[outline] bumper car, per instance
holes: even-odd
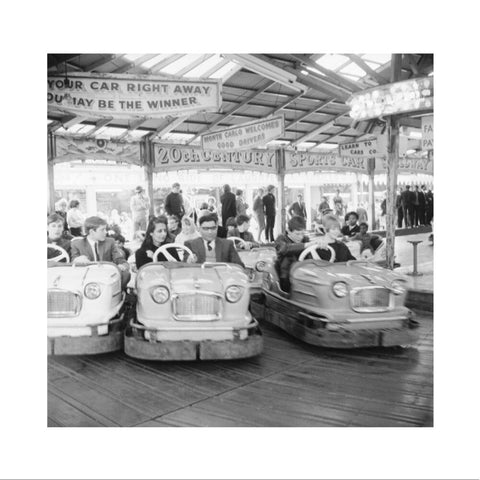
[[[57,256],[50,258],[47,264],[48,273],[47,278],[47,328],[48,332],[47,349],[49,355],[73,355],[96,354],[115,351],[123,349],[123,337],[125,326],[125,297],[121,290],[121,274],[117,266],[108,262],[102,262],[79,265],[69,263],[68,253],[61,250]],[[60,250],[60,246],[47,245],[47,249],[53,248]],[[66,259],[66,264],[60,261]]]
[[[252,300],[262,294],[262,286],[264,273],[267,268],[275,262],[276,256],[276,251],[274,247],[270,246],[264,246],[254,247],[249,250],[245,250],[245,241],[239,237],[228,237],[228,239],[233,241],[240,257],[245,266],[246,272],[248,276],[250,287],[250,292]]]
[[[335,251],[329,246],[329,253],[322,250],[320,257],[315,245],[304,250],[290,271],[291,292],[286,292],[281,289],[276,268],[272,267],[266,271],[263,286],[264,296],[261,303],[252,303],[252,314],[278,326],[295,337],[313,345],[335,348],[347,348],[407,345],[415,342],[418,335],[418,325],[412,312],[404,306],[406,297],[406,280],[402,275],[365,260],[359,260],[335,263]],[[309,255],[313,259],[306,259]]]
[[[191,255],[191,251],[183,245],[170,244],[158,248],[154,255],[153,262],[143,266],[138,270],[136,282],[137,300],[136,312],[125,332],[125,353],[132,357],[147,360],[202,360],[246,358],[260,354],[263,348],[263,338],[257,322],[248,311],[250,298],[248,277],[240,266],[234,264],[218,263],[191,264],[178,262],[168,253],[167,248],[181,248]],[[156,262],[159,252],[170,261]]]

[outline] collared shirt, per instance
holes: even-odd
[[[94,257],[94,261],[98,261],[101,259],[97,258],[96,251],[98,251],[98,242],[93,241],[89,238],[87,236],[87,240],[91,247]],[[95,245],[97,245],[97,250],[95,249]]]

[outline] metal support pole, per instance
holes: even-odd
[[[54,174],[54,162],[55,154],[54,141],[52,133],[47,133],[47,170],[48,186],[48,190],[47,207],[48,213],[55,213],[55,197]]]
[[[371,230],[375,229],[375,209],[374,186],[375,164],[375,158],[369,158],[368,161],[368,201],[369,209],[368,207],[369,222]]]
[[[277,214],[277,222],[276,230],[282,232],[280,233],[285,233],[286,229],[286,214],[285,191],[285,154],[284,149],[277,149],[277,166],[278,172],[277,176],[278,184],[277,200],[279,208],[279,215]]]
[[[149,214],[154,215],[153,185],[153,144],[149,139],[145,139],[142,162],[144,166],[145,178],[147,186],[147,193],[150,200],[150,207]]]
[[[417,276],[422,276],[423,274],[418,272],[417,267],[417,248],[419,243],[423,242],[419,240],[416,241],[409,241],[413,246],[413,271],[411,272],[407,272],[408,275]]]
[[[397,175],[399,156],[399,128],[398,119],[394,116],[389,116],[387,119],[387,182],[386,217],[386,263],[388,268],[393,270],[394,266],[395,224],[397,181]],[[402,54],[393,54],[391,64],[392,64],[391,81],[395,82],[399,80],[401,74]]]

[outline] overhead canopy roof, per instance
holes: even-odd
[[[190,78],[220,78],[222,82],[222,104],[219,112],[206,112],[183,117],[114,119],[110,117],[79,117],[49,106],[48,115],[48,130],[77,136],[135,141],[148,135],[155,141],[196,145],[200,143],[199,135],[264,118],[280,112],[285,116],[285,133],[283,137],[271,142],[267,146],[283,146],[309,150],[324,149],[382,132],[386,124],[376,120],[356,122],[351,119],[345,102],[352,93],[390,82],[391,54],[266,54],[244,55],[216,54],[48,54],[48,74],[78,73],[149,74]],[[428,75],[433,73],[433,54],[409,54],[403,56],[402,79]],[[411,116],[401,118],[401,125],[420,128],[420,120]],[[283,71],[287,81],[276,78],[279,71]]]

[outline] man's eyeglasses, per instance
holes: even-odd
[[[213,227],[203,227],[202,225],[201,229],[204,230],[209,231],[213,231],[217,230],[218,227],[217,226]]]

